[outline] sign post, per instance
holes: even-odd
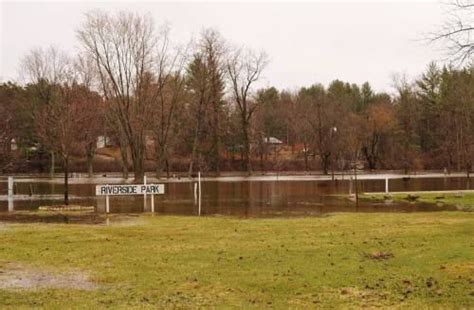
[[[110,208],[109,199],[109,195],[106,195],[105,200],[106,198],[106,212],[107,214],[110,213]]]
[[[155,212],[154,209],[154,196],[152,193],[151,198],[151,212],[154,213]]]
[[[147,202],[146,200],[147,196],[145,191],[143,198],[144,198],[144,202],[143,207],[145,212],[147,207]],[[146,175],[144,175],[144,185],[148,184],[147,183]]]
[[[144,200],[146,203],[146,195],[149,194],[152,196],[152,212],[154,212],[154,195],[161,194],[165,194],[165,189],[164,184],[131,184],[109,185],[96,185],[96,196],[105,196],[106,202],[106,213],[110,212],[109,196],[137,195],[144,195]]]

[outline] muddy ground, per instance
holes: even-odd
[[[88,278],[90,277],[83,272],[77,271],[58,272],[53,270],[53,268],[47,269],[44,268],[40,269],[19,264],[9,263],[0,265],[0,289],[28,290],[43,289],[47,288],[54,289],[66,289],[89,290],[95,290],[98,286]]]

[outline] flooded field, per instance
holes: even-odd
[[[202,184],[202,215],[230,215],[244,217],[260,217],[318,215],[334,212],[409,212],[455,210],[452,206],[439,207],[432,204],[386,203],[361,202],[356,209],[355,202],[337,195],[348,194],[351,186],[349,180],[303,180],[296,178],[292,180],[288,177],[281,180],[247,180],[237,179],[224,181],[215,179],[205,180]],[[3,177],[0,181],[0,212],[27,210],[36,210],[40,206],[59,204],[62,200],[63,186],[60,179],[34,178],[17,178],[15,182],[15,201],[9,204],[7,198],[7,181]],[[163,214],[193,215],[198,213],[198,205],[194,199],[194,183],[182,180],[174,182],[165,182],[166,195],[155,195],[155,212]],[[464,177],[434,178],[399,178],[390,180],[390,191],[463,190],[471,188],[471,184]],[[95,197],[95,183],[103,184],[104,180],[88,183],[86,179],[76,180],[72,179],[70,186],[70,203],[96,207],[97,212],[105,212],[105,197]],[[143,196],[110,196],[111,213],[138,213],[150,210],[150,195],[145,208]],[[385,180],[368,178],[359,182],[359,192],[383,192],[385,188]]]

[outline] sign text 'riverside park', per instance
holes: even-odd
[[[164,194],[164,184],[132,184],[128,185],[96,185],[96,195],[102,196],[117,195],[143,195],[148,194],[146,195]]]

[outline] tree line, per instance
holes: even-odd
[[[186,171],[190,176],[198,170],[219,175],[222,170],[243,170],[250,174],[256,170],[320,170],[325,174],[362,165],[368,169],[401,169],[405,171],[425,169],[472,170],[472,159],[474,103],[474,68],[470,65],[462,67],[440,66],[433,62],[415,81],[400,77],[394,79],[394,94],[375,92],[367,81],[361,85],[335,80],[328,85],[316,84],[291,91],[259,86],[269,59],[267,54],[243,47],[233,46],[216,30],[206,28],[195,41],[185,46],[178,46],[171,41],[169,27],[156,28],[150,16],[123,12],[116,14],[94,11],[88,13],[76,32],[80,46],[75,55],[69,55],[53,47],[32,49],[23,59],[20,70],[27,82],[21,85],[11,82],[0,84],[0,137],[2,157],[0,169],[9,170],[14,157],[11,148],[13,139],[21,152],[20,163],[38,153],[48,157],[49,166],[54,169],[56,160],[61,161],[66,177],[71,159],[83,158],[91,175],[98,136],[109,137],[119,149],[121,170],[125,178],[132,170],[136,180],[141,180],[151,160],[157,177],[174,170]],[[285,146],[273,146],[268,138],[277,138]],[[279,154],[286,148],[286,155]]]

